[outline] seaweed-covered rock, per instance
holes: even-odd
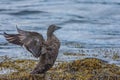
[[[68,62],[60,64],[59,66],[55,68],[57,71],[61,71],[57,73],[59,74],[54,74],[51,76],[52,78],[54,80],[58,79],[59,80],[59,79],[62,80],[66,79],[67,80],[119,80],[120,78],[120,67],[119,67],[115,65],[109,64],[102,60],[94,58],[85,58],[87,59],[72,61],[74,62],[66,63]],[[52,77],[53,75],[55,76],[53,77]]]
[[[94,58],[85,58],[87,59],[78,60],[71,62],[64,62],[57,65],[59,66],[54,67],[50,70],[44,75],[42,74],[34,75],[30,75],[29,73],[33,68],[36,63],[36,61],[30,60],[15,60],[5,61],[2,63],[0,63],[0,68],[4,68],[5,69],[7,68],[15,70],[16,71],[12,72],[9,74],[0,75],[0,80],[119,80],[120,78],[120,67],[117,66],[113,64],[109,64],[102,60]]]

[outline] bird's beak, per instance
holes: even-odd
[[[61,28],[63,27],[58,27],[57,25],[56,30],[62,29]]]

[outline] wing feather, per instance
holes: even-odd
[[[8,34],[4,32],[4,36],[9,43],[11,43],[22,46],[24,44],[20,41],[19,37],[19,34]]]
[[[25,31],[18,28],[17,27],[18,34],[10,34],[4,33],[4,35],[7,41],[11,43],[23,46],[25,46],[28,51],[32,53],[34,57],[38,58],[40,56],[41,52],[42,45],[44,41],[44,39],[42,35],[36,32]]]

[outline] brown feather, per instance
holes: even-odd
[[[17,34],[8,34],[4,32],[4,36],[8,42],[18,45],[22,46],[24,44],[20,41],[19,36],[21,35]]]
[[[21,45],[25,46],[26,49],[33,54],[34,57],[38,58],[40,56],[41,52],[41,48],[42,44],[44,41],[43,36],[40,34],[36,32],[25,31],[18,28],[17,29],[19,33],[20,34],[10,34],[4,33],[4,35],[7,41],[14,44],[19,45],[23,46]]]
[[[58,55],[59,50],[60,46],[60,42],[58,38],[53,34],[55,30],[60,29],[60,27],[58,27],[55,25],[50,25],[47,32],[47,40],[45,41],[42,35],[36,32],[25,31],[18,28],[17,29],[17,30],[19,34],[10,34],[4,33],[4,35],[7,41],[9,41],[9,42],[14,44],[21,45],[25,46],[28,51],[32,53],[34,57],[38,58],[39,56],[39,61],[35,68],[34,69],[31,73],[32,74],[39,74],[44,73],[50,69],[54,64]]]
[[[54,30],[56,30],[56,26],[49,26],[47,33],[47,40],[44,45],[43,45],[41,54],[39,62],[31,73],[32,74],[40,74],[44,73],[50,69],[54,64],[58,55],[59,50],[60,46],[60,42],[58,38],[53,34]]]

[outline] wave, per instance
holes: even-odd
[[[44,11],[40,11],[30,10],[24,10],[20,11],[11,13],[8,14],[13,15],[18,15],[16,16],[21,15],[27,15],[34,14],[45,13]]]
[[[75,1],[76,3],[89,4],[97,4],[110,5],[120,5],[120,2],[114,2],[102,1]]]

